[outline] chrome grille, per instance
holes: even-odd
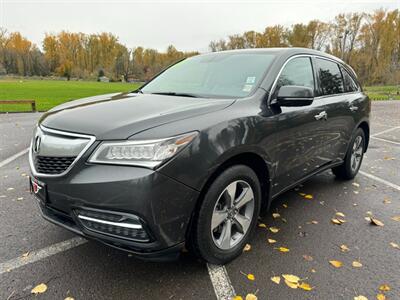
[[[44,177],[53,176],[61,176],[67,173],[85,152],[95,141],[95,137],[86,135],[55,130],[40,126],[35,129],[34,135],[29,154],[30,167],[34,176],[40,176]]]
[[[36,156],[35,161],[35,166],[36,170],[40,173],[47,174],[60,174],[66,171],[73,162],[75,160],[76,156],[72,157],[54,157],[40,156]]]

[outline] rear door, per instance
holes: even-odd
[[[353,120],[349,112],[349,94],[346,93],[344,81],[341,68],[339,64],[332,60],[320,57],[314,59],[317,71],[318,92],[320,96],[315,99],[323,105],[327,115],[326,122],[325,140],[322,148],[319,154],[320,158],[322,164],[340,161],[344,156],[351,133],[350,128],[354,128]]]
[[[320,166],[321,162],[319,154],[323,145],[327,129],[325,120],[323,116],[324,110],[324,101],[314,101],[311,105],[300,107],[276,107],[275,112],[274,120],[276,127],[273,141],[275,145],[274,149],[275,173],[275,180],[273,184],[273,194],[279,193],[284,189],[300,180],[308,174],[312,173]],[[313,89],[317,92],[316,87],[315,76],[311,56],[299,56],[290,59],[283,68],[277,80],[276,85],[271,94],[271,100],[275,100],[279,90],[282,86],[289,85],[305,86]]]

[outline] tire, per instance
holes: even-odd
[[[354,178],[357,174],[361,166],[365,150],[366,140],[364,131],[360,128],[358,128],[355,133],[349,145],[343,164],[339,166],[331,169],[336,177],[342,179],[346,180],[350,180]],[[353,154],[358,156],[358,161],[356,167],[354,167],[354,160]],[[355,143],[361,138],[360,144],[360,148],[355,149]]]
[[[200,259],[213,264],[224,264],[231,261],[242,253],[244,247],[249,240],[256,226],[261,204],[261,190],[258,178],[254,171],[250,168],[244,165],[235,165],[222,172],[212,183],[205,194],[199,210],[193,225],[191,239],[191,248]],[[233,190],[236,190],[232,206],[232,200]],[[231,236],[229,239],[228,228],[231,227]]]

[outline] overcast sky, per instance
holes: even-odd
[[[277,1],[243,0],[215,0],[160,1],[110,0],[40,0],[0,0],[0,25],[10,31],[19,31],[39,46],[45,33],[56,33],[63,30],[88,33],[111,32],[117,35],[122,43],[129,47],[143,46],[164,50],[171,43],[181,50],[197,50],[203,52],[208,51],[209,41],[224,38],[229,34],[240,33],[250,30],[262,31],[266,26],[278,24],[285,25],[317,19],[324,21],[330,21],[336,14],[344,12],[370,12],[379,8],[393,9],[400,8],[400,0],[348,0],[344,1],[326,0]]]

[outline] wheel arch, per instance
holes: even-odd
[[[370,138],[370,128],[368,122],[364,120],[357,126],[357,128],[361,128],[364,132],[366,140],[366,144],[365,151],[366,153],[369,144]]]

